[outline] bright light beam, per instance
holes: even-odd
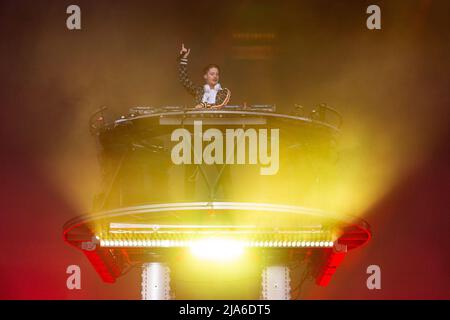
[[[244,246],[242,242],[234,240],[220,239],[205,239],[193,242],[190,246],[190,250],[192,254],[196,257],[200,259],[218,261],[228,261],[235,260],[243,254],[244,250]]]

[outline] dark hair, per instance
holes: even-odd
[[[206,74],[211,68],[215,68],[218,69],[218,70],[220,74],[220,67],[218,65],[214,64],[208,64],[208,65],[204,67],[203,72],[203,74]]]

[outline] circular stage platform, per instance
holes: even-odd
[[[369,225],[362,220],[330,212],[327,205],[335,175],[333,169],[337,160],[337,143],[340,126],[327,120],[326,113],[319,120],[304,116],[280,114],[272,111],[244,110],[205,110],[150,108],[134,108],[129,115],[107,123],[101,114],[91,122],[91,128],[98,138],[102,173],[102,190],[95,198],[93,212],[73,219],[64,225],[64,240],[84,252],[105,282],[113,282],[133,266],[139,265],[157,270],[162,275],[167,273],[165,268],[155,264],[167,262],[173,254],[202,242],[218,240],[233,243],[267,257],[267,269],[263,275],[266,283],[281,273],[271,266],[308,256],[304,263],[318,285],[327,285],[346,253],[365,244],[371,237]],[[265,286],[263,297],[274,298],[275,289]],[[151,297],[170,298],[167,288]],[[145,269],[143,275],[147,275],[150,269]],[[284,298],[289,296],[284,289]]]

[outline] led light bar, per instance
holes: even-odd
[[[251,225],[191,225],[187,224],[179,225],[146,224],[132,223],[111,223],[98,229],[96,237],[102,247],[131,247],[154,248],[191,247],[212,239],[219,239],[228,243],[237,243],[242,247],[265,248],[290,248],[315,247],[320,248],[333,246],[334,241],[338,236],[333,229],[319,224],[305,224],[292,228],[279,228]]]
[[[167,248],[188,247],[192,247],[198,241],[188,240],[110,240],[100,239],[100,247],[130,247],[153,248]],[[333,241],[243,241],[237,240],[240,245],[244,247],[257,248],[314,248],[333,247],[334,243]]]

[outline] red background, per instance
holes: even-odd
[[[87,210],[93,185],[98,178],[94,152],[72,152],[73,159],[62,164],[68,173],[66,181],[52,179],[52,161],[69,149],[84,150],[84,144],[93,148],[93,140],[87,133],[86,119],[96,104],[107,100],[116,110],[125,112],[128,105],[141,103],[162,104],[188,100],[177,82],[174,59],[181,41],[189,42],[198,52],[196,60],[204,61],[209,55],[226,65],[228,80],[236,89],[235,102],[256,99],[259,93],[268,101],[294,102],[299,96],[308,103],[349,96],[362,103],[339,109],[344,114],[364,114],[362,125],[372,132],[370,137],[391,136],[392,150],[401,150],[406,144],[411,152],[394,152],[379,161],[394,161],[407,167],[383,195],[361,215],[372,225],[373,238],[367,246],[348,255],[327,288],[314,288],[303,298],[351,299],[450,299],[449,211],[450,177],[448,90],[448,29],[445,12],[449,12],[448,1],[373,1],[381,6],[383,14],[383,31],[372,35],[365,27],[365,9],[371,2],[353,1],[337,4],[320,1],[280,4],[246,1],[217,4],[178,2],[150,3],[142,1],[78,1],[83,13],[83,30],[76,34],[70,33],[65,27],[67,1],[3,1],[0,12],[1,52],[1,97],[2,119],[0,135],[2,162],[0,173],[1,216],[0,231],[0,299],[140,299],[138,270],[131,272],[113,285],[103,284],[85,257],[62,241],[62,224],[82,212],[63,188],[81,182],[71,179],[76,171],[92,177],[81,197]],[[227,33],[247,28],[258,30],[276,30],[280,36],[276,45],[279,52],[278,60],[260,62],[240,83],[236,74],[247,70],[226,61]],[[366,267],[372,264],[380,265],[382,272],[382,289],[370,291],[366,286]],[[78,264],[82,271],[82,289],[71,291],[66,288],[66,266]],[[336,98],[326,90],[326,84],[337,76],[348,72],[354,87],[343,85],[340,96]],[[396,75],[395,65],[407,54],[414,55],[410,65],[402,69],[402,79],[385,77],[393,67],[392,75]],[[278,83],[274,89],[265,76],[250,79],[259,68]],[[105,62],[108,74],[93,76],[91,69]],[[349,68],[354,61],[367,77],[358,77]],[[128,92],[115,104],[111,103],[118,88]],[[251,13],[266,9],[269,14],[262,21]],[[92,160],[93,167],[83,168],[83,155]],[[124,38],[132,38],[125,48],[121,45]],[[147,56],[141,69],[139,61]],[[321,92],[314,89],[320,82]],[[274,90],[259,90],[267,86]],[[134,95],[140,99],[126,99]],[[392,58],[393,64],[384,64]]]

